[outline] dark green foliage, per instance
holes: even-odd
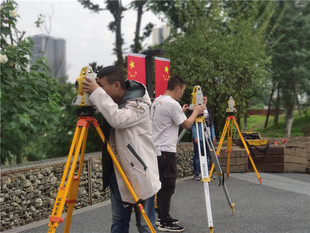
[[[48,77],[47,66],[43,60],[39,60],[36,64],[31,64],[28,57],[31,53],[32,43],[30,39],[25,39],[17,38],[13,36],[16,31],[16,18],[13,13],[17,4],[13,1],[9,1],[1,3],[1,14],[2,18],[1,27],[6,30],[1,30],[1,56],[7,56],[8,61],[1,61],[1,164],[15,160],[19,163],[22,162],[22,148],[30,142],[37,133],[41,132],[41,129],[52,130],[54,127],[54,122],[57,122],[60,110],[57,103],[61,97],[56,90],[56,80]],[[4,19],[8,19],[8,23],[4,23]]]
[[[76,107],[71,106],[72,99],[77,93],[74,84],[65,83],[65,80],[61,80],[61,84],[55,79],[50,76],[45,59],[38,60],[35,64],[31,64],[29,59],[32,49],[32,41],[28,38],[22,39],[16,27],[17,18],[14,12],[17,4],[13,1],[6,1],[1,4],[1,63],[1,153],[1,164],[20,163],[24,161],[36,160],[67,155],[70,147],[77,120]],[[101,145],[99,136],[92,126],[89,133],[86,151],[100,151]]]
[[[69,151],[75,130],[78,119],[77,111],[78,107],[70,105],[73,99],[77,94],[77,91],[74,85],[75,84],[67,83],[65,84],[57,85],[57,90],[63,98],[58,103],[61,109],[61,112],[59,116],[59,119],[56,123],[55,121],[53,130],[45,131],[40,134],[36,135],[36,139],[31,141],[29,145],[24,148],[24,154],[28,160],[38,160],[44,158],[51,158],[67,156]],[[101,151],[101,142],[98,134],[92,124],[89,129],[86,148],[86,152]],[[98,120],[100,120],[100,116],[97,116]]]
[[[191,102],[191,94],[194,85],[200,85],[203,91],[208,97],[208,106],[212,111],[216,127],[217,135],[221,132],[225,121],[225,114],[229,97],[232,96],[236,101],[236,106],[238,113],[237,118],[248,109],[250,97],[259,95],[263,95],[268,86],[268,80],[270,76],[268,70],[270,59],[266,54],[266,43],[268,23],[273,13],[273,3],[265,3],[264,7],[258,2],[252,2],[245,12],[243,7],[236,5],[223,7],[223,3],[219,2],[213,2],[207,5],[204,1],[186,2],[187,8],[194,9],[185,17],[188,21],[186,29],[182,27],[183,33],[176,33],[172,35],[170,40],[165,43],[164,48],[167,52],[167,56],[171,59],[171,73],[183,76],[186,80],[188,85],[182,100],[183,104]],[[204,6],[205,11],[200,9]],[[232,14],[234,17],[227,17]]]
[[[97,13],[98,13],[98,12],[103,10],[100,6],[99,4],[94,4],[89,0],[78,0],[78,2],[79,2],[84,6],[82,7],[87,8]]]
[[[173,29],[177,29],[183,32],[188,33],[192,30],[196,23],[200,21],[201,19],[205,19],[208,15],[211,4],[210,5],[211,1],[207,0],[201,1],[188,1],[184,0],[168,1],[164,1],[150,0],[148,3],[148,8],[153,11],[157,15],[164,15],[166,20],[167,20]]]
[[[279,92],[279,97],[281,102],[286,111],[286,120],[287,136],[289,136],[294,116],[293,114],[296,106],[298,106],[300,99],[305,99],[309,98],[310,88],[310,83],[309,79],[310,73],[310,11],[310,3],[301,1],[299,2],[284,2],[278,7],[284,10],[284,12],[278,27],[275,32],[273,39],[276,43],[272,51],[272,59],[273,81],[278,88]],[[307,104],[305,104],[304,108],[308,108]]]

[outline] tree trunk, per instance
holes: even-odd
[[[16,162],[17,164],[21,164],[22,162],[22,155],[19,153],[20,154],[16,155]]]
[[[123,68],[124,63],[122,50],[123,40],[121,31],[121,27],[122,15],[123,11],[126,10],[122,5],[122,1],[120,0],[116,1],[112,0],[107,0],[106,3],[107,4],[107,8],[113,16],[114,17],[114,21],[110,23],[109,27],[112,32],[116,31],[115,32],[115,45],[114,52],[116,53],[117,59],[115,65],[121,68]]]
[[[243,131],[246,131],[247,129],[247,121],[248,115],[246,110],[243,115],[244,115],[243,118]]]
[[[246,131],[247,127],[248,110],[249,105],[249,101],[246,101],[245,107],[243,115],[243,130],[241,131]]]
[[[134,43],[132,50],[135,53],[137,53],[141,51],[142,47],[140,41],[140,35],[141,21],[143,13],[143,7],[146,2],[146,0],[142,1],[137,1],[136,0],[135,5],[137,9],[137,18],[135,34]]]
[[[290,107],[291,108],[286,111],[288,111],[287,115],[286,128],[286,137],[290,137],[292,125],[293,125],[294,115],[294,110],[295,104],[294,104]]]
[[[297,93],[296,95],[296,103],[298,110],[298,117],[301,117],[301,109],[298,97]]]
[[[122,50],[123,40],[121,32],[121,28],[122,12],[122,7],[121,2],[120,0],[119,10],[118,8],[117,14],[115,19],[116,27],[116,43],[115,47],[116,51],[117,59],[116,65],[121,68],[123,68],[124,63],[123,59],[123,55]]]
[[[273,83],[273,85],[270,96],[269,100],[267,113],[265,122],[264,127],[265,129],[268,125],[268,124],[270,112],[271,107],[272,99],[274,92],[275,87],[275,83]]]
[[[276,102],[274,114],[274,125],[277,126],[278,126],[279,119],[279,115],[280,101],[280,89],[279,82],[277,88],[277,93]]]
[[[297,90],[297,81],[295,80],[293,84],[293,95],[294,97],[292,102],[288,110],[287,111],[286,131],[286,137],[290,137],[291,133],[291,129],[293,124],[294,118],[294,112],[296,104]]]

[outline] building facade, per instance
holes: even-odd
[[[43,35],[36,35],[31,37],[34,43],[32,54],[32,62],[36,62],[39,58],[43,57],[47,58],[48,66],[53,77],[59,78],[62,77],[66,76],[66,42],[64,39],[58,38],[54,38],[49,36]]]
[[[158,28],[153,28],[152,33],[152,39],[153,45],[157,45],[162,44],[164,40],[168,38],[170,34],[170,27],[169,27],[166,25],[163,26]]]

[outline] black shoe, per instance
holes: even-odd
[[[177,219],[175,219],[170,216],[168,220],[167,221],[174,224],[179,224],[179,220]]]
[[[200,181],[201,179],[201,175],[198,173],[196,173],[194,177],[195,182],[196,181]]]
[[[173,222],[170,222],[166,223],[162,223],[157,227],[158,231],[165,232],[182,232],[186,229],[184,227],[180,226],[177,224],[171,223]]]
[[[161,222],[160,218],[157,218],[155,225],[158,226],[162,223]]]
[[[170,222],[174,224],[179,224],[179,220],[177,219],[171,218],[173,217],[169,217],[169,219],[167,219],[167,222]],[[161,223],[161,219],[159,218],[157,218],[156,223],[155,222],[156,226],[159,226]]]

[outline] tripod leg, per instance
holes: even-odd
[[[261,177],[260,177],[255,165],[250,153],[249,149],[248,148],[242,135],[240,131],[237,123],[235,119],[233,120],[238,132],[242,142],[246,150],[246,151],[251,163],[254,170],[260,183],[261,184],[262,184]]]
[[[230,119],[230,128],[228,125],[228,132],[227,147],[227,169],[226,174],[227,172],[227,179],[229,176],[230,160],[230,156],[232,147],[232,138],[233,128],[233,124]]]
[[[72,142],[67,160],[62,178],[60,184],[53,210],[50,219],[49,224],[48,233],[52,233],[55,232],[56,228],[58,227],[59,223],[64,221],[64,218],[61,218],[61,214],[62,214],[65,202],[73,177],[76,164],[79,150],[80,150],[80,146],[79,146],[82,142],[81,137],[79,136],[84,135],[85,129],[85,127],[82,131],[80,127],[76,127],[75,133]],[[71,163],[71,161],[74,150],[75,150],[75,153],[72,164]],[[71,167],[69,175],[68,176],[68,172],[70,167],[70,163]],[[66,186],[65,184],[66,181]]]
[[[178,144],[181,140],[186,132],[186,129],[183,129],[178,138],[177,143]]]
[[[229,122],[228,118],[225,123],[225,125],[220,139],[217,149],[216,153],[217,157],[219,157],[221,148],[226,134],[228,128]],[[210,171],[209,177],[211,180],[212,173],[213,175],[214,167],[214,163],[213,163],[211,168]]]
[[[135,202],[138,203],[139,201],[139,200],[134,191],[130,183],[123,170],[113,152],[109,144],[107,142],[107,150],[111,157],[116,167],[128,189],[132,196]],[[146,222],[152,233],[156,233],[156,232],[145,211],[141,203],[139,203],[138,206],[139,209]],[[98,123],[94,122],[94,125],[103,143],[105,143],[105,137]]]
[[[211,138],[207,130],[206,131],[206,136],[207,140],[206,140],[208,148],[209,148],[210,154],[212,158],[216,173],[218,175],[220,182],[220,184],[222,184],[225,195],[229,205],[231,207],[233,215],[234,213],[234,209],[235,203],[232,203],[226,185],[224,181],[224,174],[221,167],[217,157],[215,153],[215,149],[213,144],[210,138]],[[205,128],[207,129],[207,128],[206,124],[204,124]]]
[[[88,131],[89,128],[87,127],[84,135],[82,135],[83,139],[82,149],[80,155],[79,166],[78,173],[75,177],[74,175],[72,182],[70,186],[71,187],[69,192],[68,195],[68,199],[66,200],[67,208],[67,212],[65,226],[64,231],[65,233],[69,233],[70,232],[70,228],[73,210],[76,203],[77,198],[78,194],[78,191],[80,180],[83,164],[83,162],[85,151],[87,139]]]
[[[195,126],[196,126],[198,150],[200,163],[202,180],[204,189],[205,197],[206,210],[207,214],[209,231],[212,233],[214,228],[213,223],[212,213],[210,196],[209,185],[210,180],[208,174],[208,165],[206,149],[206,145],[204,136],[203,131],[203,123],[200,119],[196,119]],[[198,125],[197,121],[200,120],[200,125],[202,132],[202,139],[204,155],[203,156],[201,152],[200,139]]]
[[[202,180],[203,182],[207,181],[206,182],[210,181],[208,173],[208,167],[207,156],[206,152],[205,143],[204,134],[202,133],[203,150],[204,154],[202,156],[200,141],[200,139],[198,127],[198,123],[196,122],[197,138],[197,143],[199,156],[201,172]],[[203,128],[202,121],[200,127],[202,127],[201,130],[203,130]]]

